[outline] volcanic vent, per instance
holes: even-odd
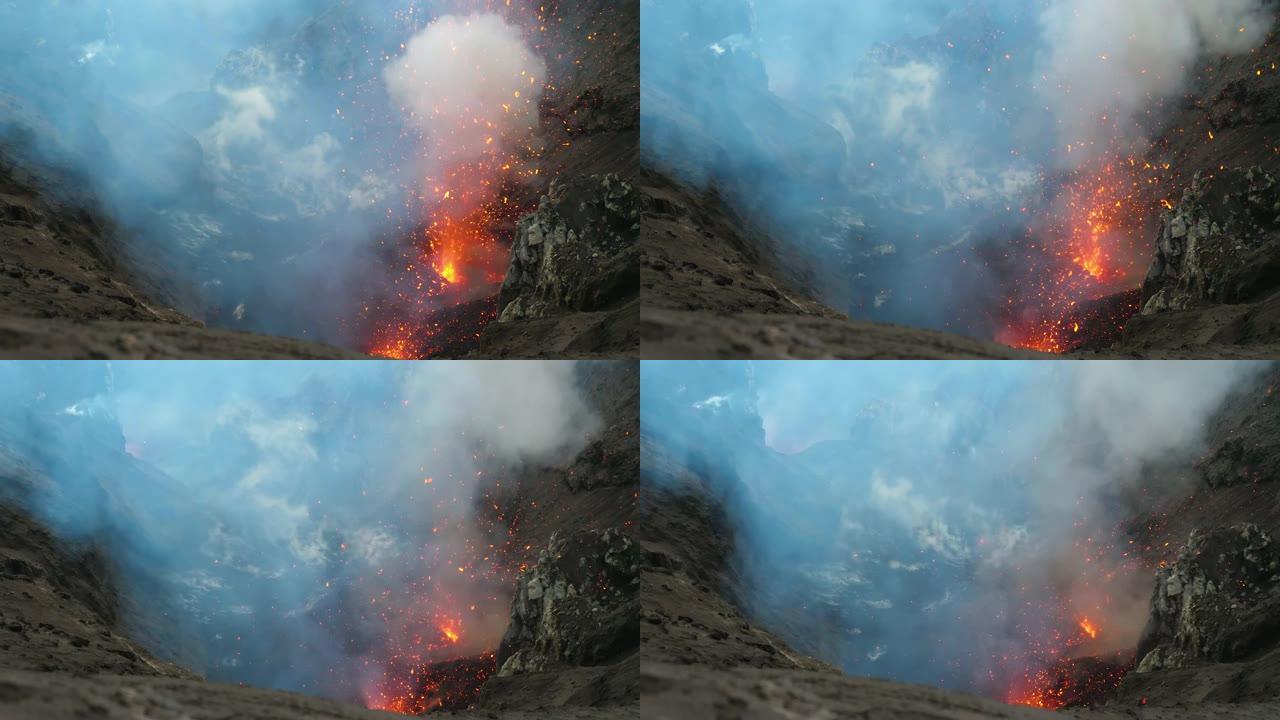
[[[1053,717],[1042,711],[1069,709],[1072,717],[1259,717],[1280,707],[1274,688],[1263,679],[1276,663],[1275,486],[1255,469],[1277,446],[1273,367],[1223,365],[1194,371],[1203,391],[1191,398],[1187,365],[1082,366],[1068,373],[1004,366],[982,379],[954,367],[847,370],[848,364],[726,364],[714,369],[670,363],[644,369],[645,581],[660,589],[642,607],[653,708],[679,718],[730,706],[729,717],[751,717],[783,707],[817,715],[880,712],[886,717]],[[1028,427],[1040,417],[1016,398],[1033,385],[1038,408],[1046,397],[1072,398],[1073,410],[1053,415],[1043,433]],[[988,521],[1013,508],[1029,509],[1038,520],[1023,526]],[[851,410],[822,418],[834,397]],[[975,492],[954,504],[946,500],[971,482]],[[921,460],[939,446],[942,466]],[[1070,478],[1060,494],[1048,478]],[[986,398],[970,408],[968,391]]]
[[[4,172],[0,228],[15,249],[0,259],[0,315],[51,322],[18,322],[5,341],[34,351],[63,319],[93,322],[92,332],[73,328],[61,342],[81,354],[207,356],[216,344],[234,356],[342,355],[342,350],[393,358],[617,355],[627,347],[638,290],[634,257],[638,218],[621,229],[562,212],[571,233],[546,244],[533,266],[515,255],[554,181],[600,188],[605,178],[624,181],[633,174],[637,127],[638,9],[609,2],[563,3],[493,0],[322,0],[255,6],[208,2],[200,29],[162,2],[110,8],[98,0],[78,6],[17,5],[0,10],[0,26],[25,29],[7,38],[2,55],[13,71],[0,81],[0,170]],[[568,285],[567,299],[529,312],[502,314],[509,304]],[[636,200],[603,193],[595,200],[634,215]],[[329,345],[277,342],[248,334],[297,337]],[[129,342],[113,342],[128,325]]]
[[[653,217],[645,238],[648,355],[676,357],[1014,357],[1044,354],[1269,357],[1275,287],[1268,242],[1273,221],[1209,190],[1215,177],[1275,174],[1275,5],[1267,0],[1143,0],[1122,4],[1052,0],[1030,6],[976,1],[897,13],[850,3],[817,20],[770,0],[702,8],[647,4],[642,145]],[[1153,298],[1169,283],[1195,289],[1171,306]],[[1247,242],[1196,243],[1215,224]]]
[[[574,713],[585,718],[634,716],[638,586],[629,529],[638,464],[635,369],[625,365],[518,364],[483,371],[478,364],[351,366],[321,364],[253,370],[272,390],[245,395],[247,366],[77,366],[0,365],[6,413],[0,413],[0,505],[6,518],[0,598],[3,627],[4,687],[0,715],[73,717],[88,707],[124,707],[141,695],[163,704],[191,697],[193,717],[270,717],[281,706],[297,707],[299,716],[356,717],[358,706],[418,715],[441,711],[521,710],[534,716]],[[557,421],[508,407],[517,394],[557,413]],[[181,683],[149,686],[148,676],[179,678]],[[155,412],[175,420],[158,426],[145,419]],[[169,383],[177,378],[192,389],[180,393]]]

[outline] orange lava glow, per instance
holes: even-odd
[[[399,266],[394,268],[386,296],[366,305],[363,310],[367,326],[365,348],[370,355],[389,359],[423,359],[477,341],[483,328],[496,317],[497,294],[507,271],[517,219],[532,211],[539,193],[542,149],[531,128],[528,137],[504,136],[499,121],[527,106],[537,108],[548,80],[522,70],[518,81],[528,88],[491,107],[467,107],[461,117],[423,137],[422,165],[429,170],[411,190],[408,215],[421,218],[418,225],[392,241]],[[460,3],[467,11],[501,12],[508,20],[524,28],[531,47],[544,52],[545,33],[552,21],[544,4],[513,5],[509,0]],[[458,150],[479,132],[490,132],[480,149]],[[448,106],[448,98],[441,98],[440,106]]]
[[[1006,700],[1007,704],[1049,709],[1058,709],[1063,707],[1065,703],[1064,697],[1065,691],[1059,687],[1054,687],[1050,681],[1049,673],[1045,671],[1039,671],[1026,678],[1027,687],[1016,690]]]
[[[1080,621],[1079,625],[1082,631],[1092,639],[1096,639],[1098,636],[1098,630],[1090,620],[1086,617]]]
[[[1146,262],[1145,236],[1153,219],[1170,206],[1168,201],[1153,201],[1157,186],[1169,166],[1155,166],[1131,157],[1125,160],[1105,159],[1074,173],[1042,227],[1033,233],[1036,237],[1034,261],[1027,263],[1034,268],[1008,301],[1011,319],[996,339],[1013,347],[1052,353],[1066,353],[1079,346],[1083,338],[1096,332],[1115,333],[1121,329],[1089,327],[1078,317],[1087,303],[1139,286]]]

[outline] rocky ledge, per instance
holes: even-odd
[[[499,322],[543,318],[571,312],[591,312],[608,309],[634,296],[639,283],[639,266],[636,238],[639,232],[640,212],[638,197],[632,185],[613,173],[566,181],[554,181],[535,212],[520,222],[507,278],[501,290]]]
[[[578,531],[568,535],[555,534],[537,562],[519,581],[509,627],[497,655],[500,678],[564,667],[604,665],[639,650],[639,554],[631,539],[617,529]]]
[[[1162,217],[1156,252],[1143,288],[1142,314],[1151,315],[1172,310],[1183,310],[1208,305],[1236,304],[1259,301],[1280,287],[1280,181],[1259,167],[1244,170],[1228,170],[1215,175],[1197,174],[1177,205]]]
[[[1252,523],[1242,523],[1204,532],[1195,531],[1174,562],[1157,571],[1151,616],[1138,649],[1138,673],[1185,668],[1203,662],[1230,662],[1240,660],[1275,642],[1280,632],[1280,549],[1268,534]]]

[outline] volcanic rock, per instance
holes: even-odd
[[[1274,176],[1258,166],[1245,171],[1229,171],[1216,175],[1197,174],[1178,204],[1163,216],[1155,256],[1144,284],[1142,314],[1149,315],[1170,310],[1182,310],[1209,304],[1236,304],[1260,299],[1280,285],[1280,184]]]
[[[1241,437],[1234,437],[1227,440],[1199,464],[1198,468],[1206,484],[1213,488],[1217,488],[1275,479],[1274,470],[1280,462],[1280,447],[1253,442],[1249,439]]]
[[[1204,532],[1194,532],[1174,563],[1157,571],[1151,616],[1138,649],[1138,673],[1184,668],[1201,661],[1224,662],[1240,660],[1280,636],[1280,549],[1268,534],[1249,522]]]
[[[554,181],[535,212],[520,222],[509,271],[500,296],[500,322],[541,318],[569,312],[588,312],[604,309],[634,294],[640,280],[636,241],[639,231],[640,206],[634,187],[614,173],[566,181]]]
[[[499,677],[539,672],[561,667],[602,665],[639,648],[639,553],[630,539],[618,529],[578,531],[568,535],[555,534],[533,567],[521,577],[513,604],[511,622],[498,653]]]

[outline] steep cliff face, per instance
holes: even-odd
[[[549,3],[559,21],[548,30],[552,45],[563,49],[550,58],[551,89],[542,103],[542,132],[548,148],[543,175],[549,180],[536,209],[522,220],[512,239],[512,258],[499,298],[499,321],[485,328],[476,357],[616,357],[639,352],[638,329],[640,301],[638,245],[641,226],[638,194],[634,187],[639,169],[640,100],[640,16],[637,2],[559,2]]]
[[[1270,536],[1252,524],[1239,524],[1194,534],[1171,565],[1157,570],[1151,619],[1138,650],[1140,660],[1136,672],[1178,669],[1205,662],[1229,662],[1246,658],[1280,637],[1280,555]]]
[[[1183,310],[1216,304],[1241,304],[1267,298],[1280,284],[1280,189],[1275,178],[1259,166],[1244,170],[1226,171],[1211,177],[1197,175],[1174,208],[1162,218],[1155,256],[1144,285],[1142,313],[1150,315],[1170,310]]]

